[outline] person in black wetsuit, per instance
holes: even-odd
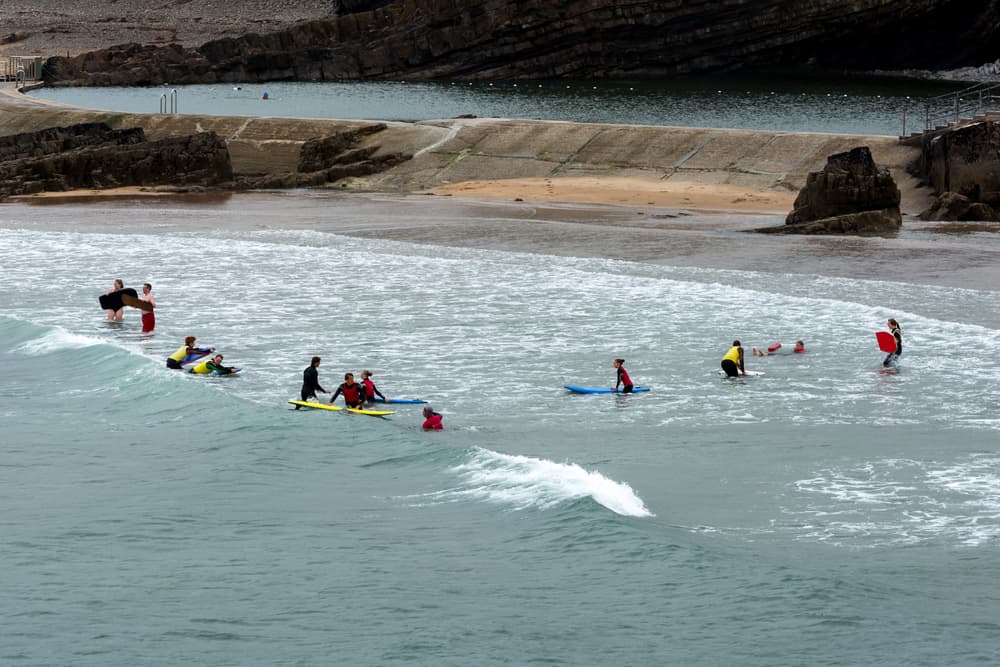
[[[326,390],[319,384],[318,377],[318,369],[322,359],[318,356],[313,356],[310,366],[303,371],[303,383],[301,391],[301,401],[308,401],[316,398],[316,392],[329,394],[330,392]],[[295,409],[300,409],[301,406],[296,405]]]
[[[895,351],[888,354],[883,362],[883,366],[887,368],[896,365],[898,359],[902,352],[902,339],[900,327],[896,319],[890,318],[887,322],[890,332],[893,336],[896,343],[896,347]]]
[[[365,391],[363,385],[355,382],[353,373],[345,373],[345,383],[340,384],[331,398],[330,403],[332,405],[338,396],[343,395],[347,408],[363,408],[365,396]]]

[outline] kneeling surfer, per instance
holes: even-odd
[[[722,359],[721,363],[721,367],[728,377],[736,377],[741,373],[745,375],[744,362],[744,353],[740,340],[734,340],[732,346]]]

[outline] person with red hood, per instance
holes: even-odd
[[[355,382],[353,373],[345,373],[345,383],[340,384],[331,398],[330,403],[332,405],[338,396],[343,395],[347,408],[363,408],[364,400],[364,386]]]
[[[434,411],[432,407],[426,405],[423,409],[423,415],[425,419],[422,428],[425,430],[443,430],[442,419],[442,415]]]

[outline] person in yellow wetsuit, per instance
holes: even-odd
[[[737,377],[740,373],[745,375],[744,362],[744,353],[740,340],[734,340],[732,346],[722,359],[721,363],[721,367],[728,377]]]
[[[190,372],[197,374],[208,374],[215,373],[221,375],[231,374],[236,371],[236,367],[229,367],[222,365],[223,358],[223,354],[218,354],[210,359],[198,364],[192,368]]]
[[[212,348],[195,348],[194,344],[197,338],[193,336],[189,336],[185,338],[185,344],[174,353],[167,358],[166,363],[167,368],[176,369],[181,369],[183,360],[190,354],[202,353],[207,354],[215,350]]]

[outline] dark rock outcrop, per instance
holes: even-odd
[[[0,160],[0,199],[8,196],[85,188],[96,189],[135,185],[212,186],[228,185],[232,180],[232,169],[229,153],[224,140],[214,133],[204,133],[147,142],[141,129],[113,132],[101,124],[92,124],[88,132],[81,128],[53,128],[28,135],[0,138],[0,147],[7,143],[25,146],[21,155],[8,150],[6,159]],[[52,150],[54,138],[61,136],[81,145],[69,150]],[[38,142],[29,141],[32,134]]]
[[[378,123],[304,142],[300,151],[300,157],[296,172],[239,177],[235,186],[239,189],[274,188],[318,187],[346,178],[365,176],[378,173],[411,159],[412,155],[395,152],[380,153],[381,148],[378,144],[360,145],[365,139],[385,130],[387,125]]]
[[[921,158],[908,168],[910,172],[932,187],[939,197],[931,207],[923,212],[920,217],[925,220],[976,220],[989,221],[1000,220],[1000,123],[986,120],[930,134],[923,138]]]
[[[1000,213],[991,206],[981,202],[974,202],[967,197],[953,192],[945,192],[939,196],[929,208],[921,213],[919,217],[923,220],[944,221],[1000,221]]]
[[[113,130],[103,123],[82,123],[70,126],[49,128],[36,132],[24,133],[0,137],[0,163],[20,158],[38,157],[93,146],[123,145],[140,143],[146,140],[142,128],[130,128],[119,130]]]
[[[981,63],[996,57],[993,46],[1000,41],[1000,0],[864,0],[818,3],[813,0],[719,2],[662,0],[564,0],[556,3],[521,0],[338,0],[330,8],[338,16],[302,23],[283,31],[211,41],[196,49],[126,45],[69,58],[51,58],[46,64],[46,81],[53,85],[142,85],[299,80],[490,78],[652,78],[693,73],[783,67],[791,63],[808,63],[812,69],[870,69],[939,68]]]
[[[882,234],[898,230],[902,221],[899,207],[901,195],[888,169],[875,164],[869,148],[865,146],[830,156],[823,171],[809,173],[805,184],[796,199],[783,227],[755,230],[766,233],[799,233],[812,234],[823,233]]]

